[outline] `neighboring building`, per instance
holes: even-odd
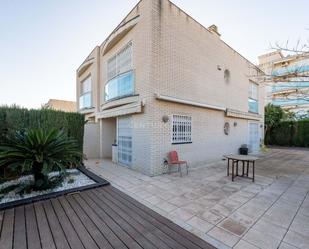
[[[309,72],[309,53],[305,54],[289,56],[284,56],[280,51],[276,51],[260,56],[259,57],[259,66],[271,80],[267,85],[266,90],[266,103],[270,103],[281,106],[283,109],[295,112],[298,115],[302,116],[308,114],[309,108],[309,82],[308,78]],[[308,77],[301,77],[306,76]]]
[[[60,100],[54,99],[50,99],[47,103],[43,105],[44,108],[48,108],[50,109],[63,111],[68,112],[76,112],[77,110],[76,102],[72,101]]]
[[[163,162],[169,151],[176,150],[182,159],[187,160],[191,165],[203,162],[221,159],[223,154],[238,153],[238,148],[243,144],[249,144],[251,152],[258,152],[263,137],[264,91],[258,83],[250,80],[249,76],[258,74],[260,70],[221,40],[216,26],[204,27],[168,0],[141,0],[101,45],[96,47],[77,70],[77,100],[80,112],[85,114],[87,119],[92,121],[91,126],[97,123],[97,140],[93,139],[93,131],[86,134],[92,134],[90,139],[85,135],[87,151],[97,151],[97,157],[112,158],[112,144],[118,143],[118,163],[149,175],[155,175],[167,172]]]

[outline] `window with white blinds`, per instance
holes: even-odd
[[[249,112],[258,113],[258,104],[259,106],[258,99],[258,85],[255,83],[250,81],[249,86],[249,91],[248,96],[249,94],[248,100]]]
[[[180,115],[173,115],[172,118],[172,143],[175,144],[188,143],[192,143],[192,119],[190,116]]]
[[[107,77],[108,81],[111,79],[132,69],[132,43],[129,43],[119,52],[114,56],[108,60],[107,65]]]
[[[249,98],[256,100],[258,99],[258,85],[256,83],[252,82],[250,82],[249,87]]]
[[[91,75],[86,78],[86,79],[81,82],[81,88],[80,92],[79,105],[80,109],[82,109],[91,108],[92,102],[92,97],[91,99],[92,91],[92,84]]]
[[[134,77],[132,67],[132,43],[129,43],[119,52],[114,56],[108,60],[107,65],[107,82],[105,86],[105,101],[107,101],[127,96],[134,94]]]

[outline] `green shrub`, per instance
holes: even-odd
[[[32,173],[34,177],[33,189],[38,190],[42,190],[50,188],[56,182],[57,184],[61,182],[65,173],[65,169],[70,166],[78,165],[82,158],[82,153],[78,148],[76,140],[68,137],[63,132],[56,129],[28,129],[22,132],[16,132],[16,134],[9,139],[7,143],[0,144],[0,168],[9,168],[15,171],[16,170],[22,174],[28,174],[28,171]],[[55,180],[49,179],[49,173],[53,171],[57,171],[61,172],[60,178]]]
[[[39,109],[41,110],[21,108],[17,106],[2,106],[0,109],[0,143],[6,142],[7,137],[11,136],[17,131],[28,129],[32,129],[41,128],[46,130],[49,129],[56,129],[61,130],[69,137],[73,138],[77,141],[79,149],[82,151],[83,143],[84,123],[85,123],[83,115],[78,113],[71,113],[46,109]]]
[[[269,132],[266,136],[265,140],[267,144],[272,145],[286,146],[305,147],[309,147],[309,120],[301,120],[297,121],[285,121],[281,122]]]

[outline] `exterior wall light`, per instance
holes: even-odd
[[[166,123],[169,121],[169,117],[166,115],[165,114],[162,118],[162,120],[165,124]]]

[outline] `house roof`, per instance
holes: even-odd
[[[77,111],[76,102],[72,101],[62,100],[54,99],[50,99],[47,103],[43,105],[43,107],[48,108],[55,110],[63,111],[68,112],[75,112]]]

